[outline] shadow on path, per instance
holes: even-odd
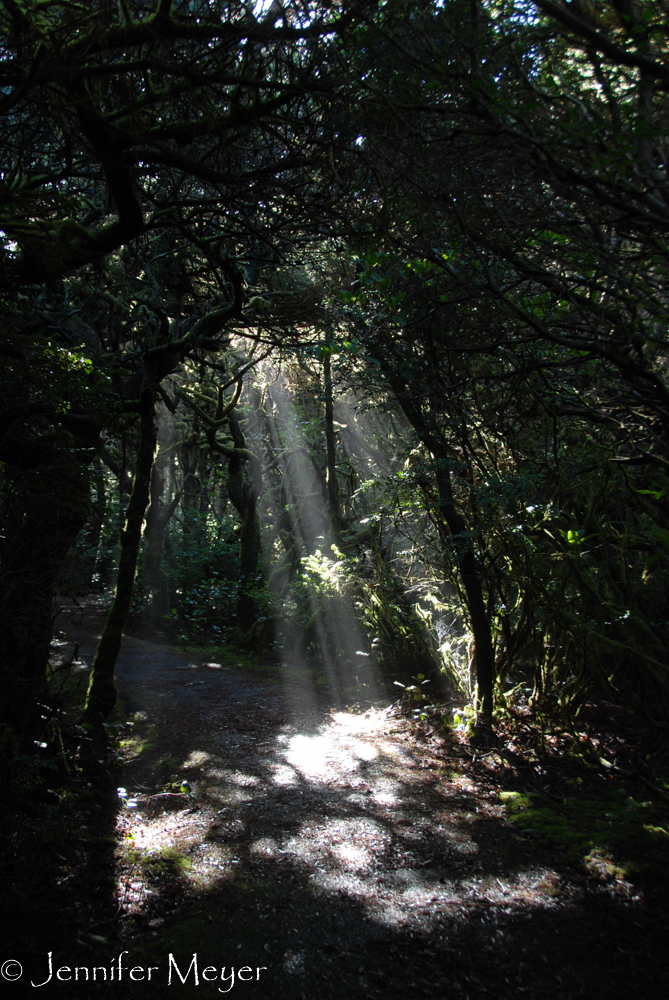
[[[89,971],[124,952],[123,964],[136,969],[134,977],[71,982],[58,995],[136,1000],[145,996],[203,998],[229,992],[235,997],[310,1000],[325,998],[539,998],[543,999],[661,997],[669,993],[669,976],[661,957],[666,941],[665,918],[658,909],[649,911],[634,886],[620,880],[602,884],[510,827],[494,786],[471,777],[444,740],[420,739],[388,709],[336,713],[319,706],[307,677],[287,666],[279,672],[189,662],[180,652],[129,637],[124,643],[116,677],[128,724],[122,737],[128,805],[118,807],[116,856],[100,858],[100,883],[111,896],[99,912],[111,913],[105,933],[108,943],[77,954],[77,964]],[[165,794],[188,781],[191,796]],[[80,648],[83,661],[90,657],[92,638]]]

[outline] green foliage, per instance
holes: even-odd
[[[214,643],[235,627],[235,609],[238,591],[239,541],[232,522],[219,523],[210,516],[188,511],[184,519],[171,521],[168,527],[165,556],[163,566],[167,576],[171,603],[170,616],[163,626],[170,631],[174,629],[179,637],[185,641],[199,641],[205,638]],[[134,613],[139,616],[147,611],[149,596],[146,590],[145,555],[141,562],[137,580]]]
[[[332,556],[326,556],[319,549],[304,559],[300,571],[291,582],[287,610],[294,609],[292,620],[293,638],[299,654],[312,658],[319,664],[354,667],[351,655],[351,643],[355,644],[355,634],[351,634],[351,628],[356,626],[351,610],[351,603],[355,590],[355,581],[351,563],[333,547]]]
[[[227,7],[188,5],[179,16],[150,16],[154,55],[136,76],[147,25],[110,7],[98,14],[50,3],[14,5],[1,14],[11,78],[3,106],[5,162],[0,249],[8,277],[0,305],[8,335],[2,350],[3,454],[21,473],[1,471],[3,586],[11,594],[15,559],[34,542],[36,575],[28,590],[48,597],[56,580],[38,578],[49,547],[36,530],[11,551],[28,514],[53,507],[54,487],[76,463],[80,484],[101,443],[125,493],[105,474],[104,490],[60,571],[59,588],[70,595],[108,586],[137,445],[136,398],[154,375],[173,437],[163,453],[175,462],[158,504],[176,502],[163,565],[171,608],[164,624],[183,639],[217,642],[235,630],[240,546],[228,514],[213,517],[233,444],[230,427],[207,424],[230,397],[244,337],[262,320],[258,342],[277,345],[270,367],[258,376],[254,401],[239,408],[255,470],[269,578],[285,596],[300,651],[354,672],[368,635],[386,672],[408,676],[445,670],[463,695],[473,696],[474,624],[492,635],[500,706],[528,685],[540,711],[573,715],[593,688],[667,712],[669,616],[666,381],[668,260],[664,198],[666,97],[660,63],[648,90],[639,60],[661,58],[664,16],[656,3],[581,12],[587,24],[613,43],[602,48],[560,8],[531,14],[514,2],[476,8],[460,0],[424,5],[394,0],[364,19],[293,44],[266,24],[248,47],[243,77],[237,77],[239,50]],[[330,364],[337,397],[377,411],[364,436],[339,420],[335,450],[346,559],[316,550],[335,520],[325,497],[322,365]],[[261,427],[274,379],[293,379],[293,407],[273,436]],[[345,106],[328,108],[328,56],[336,49],[337,64],[352,69]],[[259,574],[247,592],[258,617],[250,643],[271,631],[270,599]],[[62,87],[64,55],[87,106],[75,123]],[[154,598],[140,563],[133,613],[143,616]],[[199,83],[170,56],[180,39],[189,45]],[[229,307],[213,336],[189,339],[191,331]],[[247,214],[248,163],[257,163],[255,212]],[[130,159],[112,170],[107,150],[122,141]],[[74,511],[73,490],[63,488],[57,519]],[[232,318],[237,341],[224,356],[222,334]],[[332,213],[329,184],[351,195]],[[221,222],[222,176],[233,208]],[[314,134],[337,136],[326,157]],[[401,408],[411,426],[386,430]],[[462,552],[472,553],[474,566],[465,585]],[[61,149],[64,120],[70,121],[66,156]],[[383,536],[391,524],[402,550]]]
[[[363,584],[358,605],[369,634],[375,637],[375,646],[384,671],[391,676],[409,677],[430,675],[435,676],[439,671],[439,663],[433,638],[425,622],[409,602],[399,581],[390,579],[374,584]]]
[[[536,838],[565,850],[569,859],[585,861],[591,867],[598,859],[607,858],[627,874],[666,866],[669,855],[669,833],[666,828],[666,816],[649,802],[637,802],[622,791],[614,797],[602,800],[565,798],[560,804],[536,793],[500,792],[500,799],[505,806],[511,823],[523,835]]]

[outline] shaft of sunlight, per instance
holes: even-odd
[[[350,589],[346,583],[343,561],[328,551],[329,524],[327,490],[324,473],[314,455],[314,434],[320,434],[320,407],[312,414],[300,412],[284,377],[266,378],[265,412],[272,471],[280,475],[280,488],[273,493],[274,503],[271,517],[284,550],[281,555],[290,579],[280,601],[284,608],[282,665],[284,682],[289,691],[288,702],[298,711],[315,710],[317,689],[326,687],[333,703],[339,706],[354,702],[373,703],[381,694],[375,679],[372,659],[367,651],[368,641],[356,616]]]

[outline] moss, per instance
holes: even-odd
[[[612,869],[627,874],[642,871],[665,870],[669,859],[669,832],[658,821],[660,812],[649,802],[638,802],[622,793],[613,798],[598,800],[566,798],[560,803],[549,800],[537,793],[502,792],[499,797],[506,807],[509,820],[518,831],[567,849],[569,858],[587,861],[595,857],[603,858]]]
[[[119,746],[123,749],[125,760],[129,762],[137,759],[148,751],[155,749],[156,745],[155,741],[149,738],[144,738],[138,734],[119,742]]]
[[[151,849],[147,851],[135,847],[133,841],[129,841],[124,846],[124,861],[131,866],[141,868],[149,875],[156,876],[170,873],[178,875],[184,874],[189,871],[192,866],[192,861],[176,847],[166,847],[159,850]]]
[[[117,701],[117,689],[113,678],[101,676],[93,671],[90,676],[89,686],[82,718],[91,719],[100,716],[105,720],[109,717]]]
[[[192,866],[192,860],[175,847],[165,847],[159,851],[146,854],[143,858],[141,863],[144,868],[153,874],[164,874],[169,872],[175,874],[184,874],[189,871]]]

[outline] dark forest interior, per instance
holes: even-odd
[[[659,998],[667,995],[669,816],[669,257],[669,27],[661,0],[345,0],[335,3],[270,0],[5,0],[0,6],[0,654],[1,918],[2,995],[105,998],[241,996],[277,1000]]]

